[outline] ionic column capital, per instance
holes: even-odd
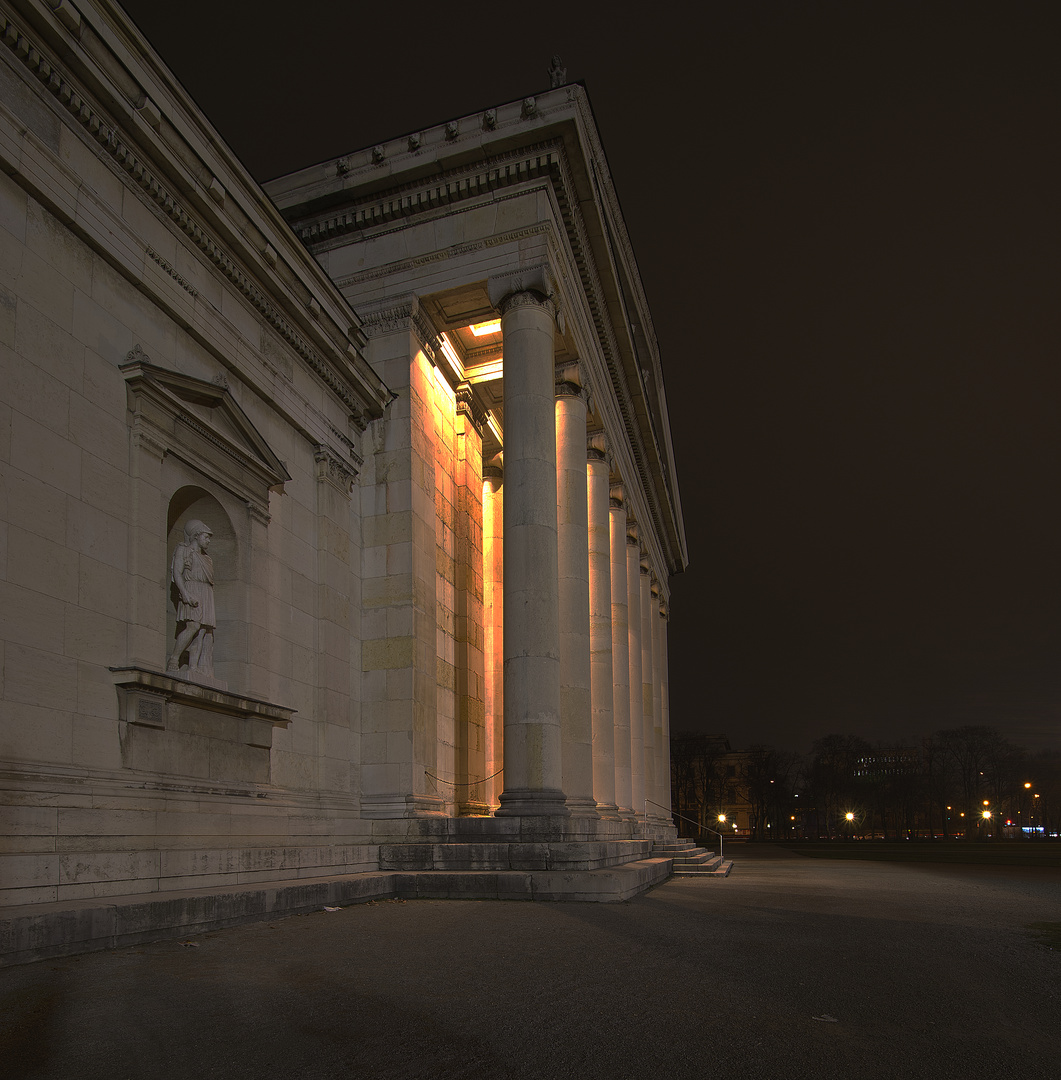
[[[495,455],[486,462],[483,463],[482,475],[484,479],[504,480],[504,455],[503,451]]]
[[[591,434],[587,437],[587,460],[592,461],[602,461],[610,463],[610,457],[609,446],[607,438],[603,431],[599,431]]]
[[[610,497],[610,507],[613,509],[622,509],[624,506],[624,493],[622,483],[611,484],[609,493]]]
[[[526,268],[516,273],[499,276],[488,281],[487,291],[491,303],[503,317],[509,311],[519,306],[534,305],[544,308],[563,331],[558,294],[554,275],[548,263]]]

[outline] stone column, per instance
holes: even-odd
[[[665,804],[672,807],[670,738],[669,694],[668,655],[668,638],[669,606],[661,600],[660,611],[660,653],[659,680],[661,688],[661,709],[663,736],[663,766],[664,796],[662,800]]]
[[[490,813],[483,780],[490,773],[485,769],[486,729],[484,680],[485,674],[483,551],[482,434],[486,419],[466,383],[457,388],[455,420],[456,454],[454,485],[455,599],[457,762],[457,784],[458,812],[465,817]]]
[[[653,621],[651,595],[651,570],[647,554],[643,552],[639,561],[642,670],[642,693],[645,797],[649,800],[647,814],[649,821],[659,816],[659,794],[656,788],[656,764],[653,701],[653,676],[652,655]]]
[[[633,819],[633,806],[631,788],[630,686],[627,573],[626,548],[627,516],[623,505],[621,485],[611,487],[610,500],[610,563],[613,702],[615,765],[615,799],[622,819]]]
[[[557,529],[557,485],[555,431],[554,306],[538,291],[520,291],[498,298],[503,333],[506,496],[504,500],[504,783],[498,816],[569,815],[562,788]]]
[[[664,762],[670,758],[665,753],[663,737],[660,666],[660,595],[658,579],[653,575],[651,579],[651,610],[652,640],[651,644],[652,658],[653,736],[655,767],[655,776],[654,787],[656,791],[657,813],[661,820],[670,822],[669,804],[665,797],[666,786]]]
[[[635,817],[640,821],[644,819],[645,803],[644,739],[643,714],[640,569],[640,555],[636,524],[628,522],[628,532],[626,537],[628,604],[629,695],[631,748],[631,795]]]
[[[589,588],[589,622],[590,636],[593,792],[599,814],[606,819],[618,819],[615,791],[615,753],[613,707],[613,669],[611,619],[610,529],[609,514],[610,469],[603,433],[591,437],[587,444],[587,489]]]
[[[557,368],[555,411],[557,467],[557,528],[560,646],[560,693],[562,784],[573,817],[598,817],[593,790],[593,735],[591,715],[590,613],[587,527],[586,394],[580,383],[577,364],[567,364]]]
[[[498,454],[483,467],[483,528],[485,703],[486,725],[485,772],[487,779],[485,786],[486,800],[491,807],[497,807],[503,777],[494,775],[502,769],[503,723],[503,509],[503,454]]]

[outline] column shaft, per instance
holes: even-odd
[[[615,794],[615,751],[613,709],[613,665],[612,650],[609,497],[609,464],[601,449],[590,447],[587,461],[587,487],[591,680],[593,794],[601,817],[616,819],[618,815]]]
[[[669,756],[665,752],[663,733],[661,681],[660,636],[661,621],[658,583],[653,583],[651,595],[652,653],[653,734],[655,766],[655,782],[657,813],[663,821],[671,822],[670,805],[666,800],[665,761],[669,761]]]
[[[626,514],[621,497],[621,489],[617,488],[610,502],[610,531],[611,611],[613,700],[615,764],[615,800],[623,819],[632,818],[630,708],[630,686],[626,536]]]
[[[573,365],[566,367],[556,385],[555,413],[557,468],[557,533],[560,643],[560,695],[562,784],[572,816],[598,817],[593,792],[593,735],[591,713],[590,613],[587,527],[586,396],[580,385],[570,380],[578,377]]]
[[[485,774],[489,779],[485,783],[486,800],[490,806],[496,808],[503,781],[501,776],[495,776],[502,768],[503,720],[503,476],[499,456],[484,468],[483,494],[484,631],[486,740],[485,761]]]
[[[551,304],[532,291],[511,294],[501,302],[503,343],[506,495],[503,501],[504,557],[504,786],[498,815],[568,815],[562,788],[557,552],[555,412],[554,397],[554,311]]]
[[[652,641],[653,635],[650,569],[645,557],[639,563],[642,667],[642,690],[645,796],[648,801],[647,814],[648,819],[658,818],[659,811],[659,794],[656,787],[656,766],[652,672]]]
[[[663,733],[664,761],[663,775],[664,781],[664,797],[661,801],[665,802],[668,806],[672,806],[670,738],[668,646],[668,633],[669,611],[666,605],[661,605],[660,616],[660,659],[659,676],[661,688],[661,709]]]
[[[626,541],[627,564],[628,603],[629,706],[630,710],[631,758],[631,794],[636,820],[643,820],[645,808],[645,758],[644,743],[642,673],[640,558],[637,537],[628,534]]]

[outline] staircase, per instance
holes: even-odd
[[[724,859],[712,851],[696,846],[692,841],[680,838],[675,840],[654,842],[651,854],[653,858],[663,857],[672,859],[673,864],[672,877],[727,877],[732,867],[732,861]]]

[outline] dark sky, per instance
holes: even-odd
[[[128,0],[128,11],[258,180],[543,89],[553,52],[589,91],[652,310],[664,367],[690,555],[688,573],[673,580],[670,663],[672,727],[725,732],[737,748],[759,741],[802,751],[818,735],[843,731],[893,743],[964,723],[990,724],[1026,747],[1061,746],[1061,63],[1061,3],[745,0],[683,4],[456,5],[433,3],[219,3]]]

